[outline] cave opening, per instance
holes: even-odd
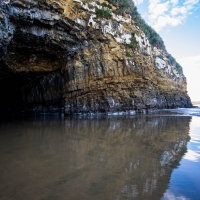
[[[12,40],[7,48],[7,52],[4,57],[0,61],[0,89],[1,93],[0,104],[0,110],[2,115],[9,114],[7,115],[28,112],[51,112],[49,111],[57,112],[63,110],[64,102],[63,96],[64,92],[64,81],[63,69],[66,65],[66,52],[57,44],[48,41],[48,37],[39,37],[33,34],[25,32],[21,30],[16,30]]]

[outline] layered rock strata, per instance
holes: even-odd
[[[129,15],[122,16],[114,14],[115,7],[109,10],[110,15],[107,19],[103,16],[97,16],[97,9],[102,9],[101,1],[62,0],[58,1],[48,0],[5,0],[0,2],[0,89],[2,96],[0,102],[0,110],[7,112],[8,110],[12,111],[27,110],[40,111],[61,110],[67,114],[75,113],[102,112],[126,112],[159,108],[191,107],[192,106],[189,96],[187,95],[186,80],[179,65],[174,60],[172,62],[166,50],[150,44],[149,40],[141,29],[135,25],[135,23]]]

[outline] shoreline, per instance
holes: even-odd
[[[15,115],[4,117],[4,119],[1,116],[0,121],[4,120],[9,119],[16,119],[14,118],[21,119],[29,119],[33,117],[34,118],[58,118],[62,119],[73,118],[102,118],[100,117],[113,118],[117,117],[124,118],[122,117],[128,118],[146,116],[150,117],[161,116],[178,116],[182,117],[187,116],[193,117],[192,116],[200,117],[200,105],[190,108],[184,108],[164,109],[160,109],[152,110],[147,112],[143,110],[143,112],[130,111],[118,112],[97,113],[76,113],[72,115],[66,115],[63,113],[58,112],[52,113],[46,112],[38,113],[34,113],[27,115],[21,115],[19,116]]]

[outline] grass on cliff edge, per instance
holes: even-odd
[[[130,14],[133,20],[135,21],[136,25],[137,26],[143,31],[148,38],[151,45],[163,50],[166,52],[167,52],[163,41],[162,39],[156,31],[144,21],[139,13],[138,14],[137,8],[132,0],[105,0],[116,7],[118,8],[112,12],[114,12],[121,15]],[[183,74],[183,70],[179,63],[177,63],[175,59],[170,55],[172,54],[167,53],[167,56],[169,60],[169,64],[174,64],[176,67],[179,73]]]

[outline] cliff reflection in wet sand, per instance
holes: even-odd
[[[186,151],[186,144],[189,139],[189,123],[192,117],[160,116],[143,116],[131,118],[115,117],[110,118],[104,117],[94,119],[84,118],[48,119],[40,119],[20,122],[4,123],[0,123],[0,199],[30,200],[41,199],[55,200],[64,199],[93,199],[160,199],[167,188],[173,168],[177,166],[182,156]]]

